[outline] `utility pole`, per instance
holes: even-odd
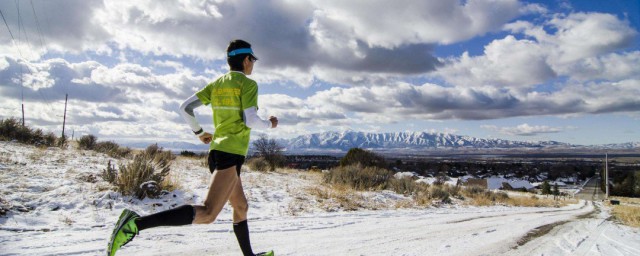
[[[20,65],[20,74],[21,92],[21,97],[22,115],[22,125],[24,128],[25,124],[25,120],[24,105],[24,89],[23,78],[23,74],[22,65]]]
[[[605,184],[606,192],[605,199],[608,199],[609,195],[608,177],[608,154],[605,154]]]
[[[62,135],[63,139],[65,137],[64,132],[65,132],[66,118],[67,106],[68,94],[65,94],[65,104],[64,113],[63,122]]]

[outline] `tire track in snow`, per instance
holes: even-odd
[[[606,215],[601,213],[599,207],[595,203],[590,202],[595,207],[592,213],[578,216],[565,224],[557,226],[544,235],[532,240],[526,244],[509,252],[508,255],[576,255],[580,256],[587,255],[640,255],[640,238],[635,239],[639,243],[628,245],[622,244],[607,236],[608,231],[613,230],[620,227],[613,224]]]

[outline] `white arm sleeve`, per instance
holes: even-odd
[[[244,115],[245,125],[251,128],[263,129],[267,129],[272,127],[271,121],[267,120],[262,120],[257,114],[257,108],[255,107],[250,107],[248,108],[243,111]]]
[[[201,126],[200,126],[195,117],[193,110],[198,107],[203,105],[199,98],[194,94],[182,103],[179,108],[178,112],[183,118],[190,127],[194,133],[202,130]],[[195,135],[200,135],[199,133]]]

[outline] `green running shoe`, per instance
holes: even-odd
[[[272,251],[268,251],[270,252],[262,252],[254,255],[259,256],[275,256],[274,252]]]
[[[132,240],[138,233],[138,229],[135,223],[135,219],[141,217],[136,213],[130,210],[125,209],[120,216],[112,233],[108,246],[107,256],[114,256],[117,250]]]

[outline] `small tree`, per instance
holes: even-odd
[[[556,199],[560,194],[559,188],[557,182],[555,185],[554,183],[553,191],[554,199]]]
[[[347,153],[340,161],[340,166],[345,166],[359,164],[365,167],[373,166],[376,167],[385,168],[386,164],[385,160],[380,156],[370,151],[365,150],[360,148],[351,148]]]
[[[262,134],[259,139],[254,141],[253,145],[256,151],[256,156],[264,159],[268,163],[270,171],[275,171],[276,167],[282,166],[284,164],[285,158],[282,152],[284,148],[277,143],[274,139],[269,139],[266,134]]]
[[[552,193],[551,191],[551,187],[549,183],[547,182],[549,181],[544,181],[542,185],[542,194],[544,195],[548,195]]]

